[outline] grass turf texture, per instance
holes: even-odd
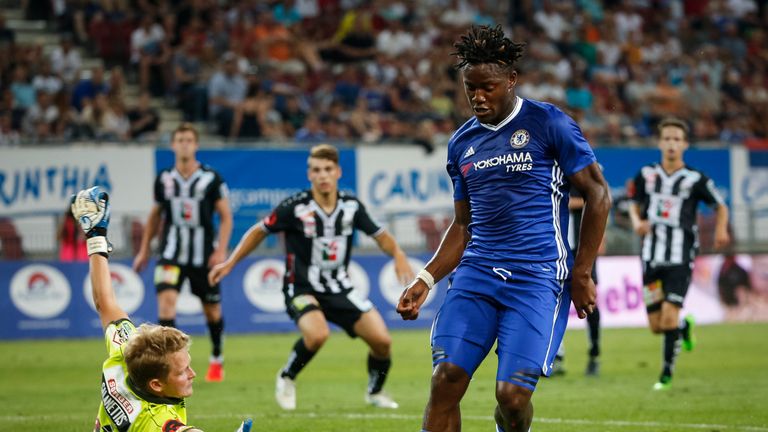
[[[672,389],[663,393],[650,390],[660,370],[662,340],[643,329],[604,329],[600,378],[585,378],[583,373],[586,362],[586,337],[583,331],[570,331],[566,336],[566,376],[541,380],[533,399],[536,413],[533,425],[534,432],[571,431],[671,432],[686,431],[727,432],[731,431],[768,432],[768,324],[697,326],[698,343],[695,352],[681,352]],[[209,354],[208,337],[196,337],[192,346],[193,366],[198,374],[194,395],[187,400],[190,423],[209,431],[233,431],[245,416],[254,417],[254,431],[418,431],[428,394],[431,367],[427,331],[393,331],[393,367],[386,388],[402,406],[397,411],[369,408],[362,402],[367,381],[365,346],[360,340],[352,340],[335,331],[327,344],[298,378],[298,409],[294,412],[281,412],[273,398],[275,373],[284,363],[297,334],[259,335],[228,335],[225,342],[225,381],[209,384],[203,381]],[[103,341],[94,339],[0,342],[0,431],[84,431],[92,429],[99,398],[100,366],[105,354]],[[463,431],[493,431],[494,386],[496,359],[492,352],[475,377],[462,403]]]

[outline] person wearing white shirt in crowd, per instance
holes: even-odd
[[[82,60],[80,54],[74,47],[72,41],[72,36],[68,34],[61,35],[60,45],[53,50],[50,55],[50,61],[53,72],[59,75],[67,85],[71,86],[77,81],[80,70],[82,66]]]
[[[63,88],[64,84],[61,78],[53,72],[51,62],[46,60],[42,63],[40,71],[33,79],[32,84],[36,91],[43,91],[51,95],[57,95]]]

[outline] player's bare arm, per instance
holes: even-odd
[[[150,253],[150,243],[159,231],[161,220],[161,213],[162,209],[160,205],[156,203],[153,206],[151,210],[146,223],[144,229],[139,250],[134,260],[133,265],[134,271],[139,272],[143,271],[147,264]]]
[[[117,302],[114,291],[112,287],[111,275],[108,264],[108,259],[100,254],[94,254],[89,256],[90,266],[90,272],[94,304],[99,315],[102,326],[102,328],[106,328],[110,323],[128,317],[127,313],[121,309]]]
[[[630,206],[629,210],[629,214],[633,229],[637,235],[642,236],[646,235],[650,230],[650,223],[647,219],[643,219],[640,215],[641,214],[640,207],[637,203],[633,202]]]
[[[596,292],[594,282],[591,278],[592,267],[598,253],[604,234],[608,216],[611,206],[611,200],[608,186],[597,163],[595,162],[573,175],[569,179],[582,195],[584,200],[583,220],[580,229],[579,243],[572,272],[572,300],[580,318],[586,318],[587,313],[591,313],[596,303]]]
[[[85,233],[87,240],[87,249],[89,257],[93,300],[103,328],[107,327],[110,323],[129,316],[118,305],[113,288],[107,257],[112,248],[107,239],[107,231],[110,217],[108,195],[97,187],[89,189],[80,191],[72,200],[71,209],[73,215]]]
[[[382,231],[379,235],[374,238],[380,249],[394,259],[395,270],[398,280],[403,286],[413,280],[414,274],[412,269],[408,261],[407,256],[390,233],[386,231]]]
[[[225,261],[228,246],[230,241],[233,227],[233,217],[228,198],[221,198],[215,202],[215,210],[219,215],[220,220],[216,247],[209,259],[208,266],[210,268]]]
[[[269,234],[258,224],[251,227],[244,235],[236,247],[227,259],[223,262],[213,267],[208,274],[209,283],[213,285],[221,281],[225,276],[229,274],[236,264],[258,247]]]
[[[458,264],[466,246],[470,239],[468,228],[470,221],[470,209],[467,201],[463,200],[454,202],[455,215],[453,220],[434,255],[424,270],[433,278],[433,282],[437,282],[450,273]],[[415,320],[418,316],[420,307],[426,299],[430,288],[421,277],[416,277],[404,291],[397,306],[397,311],[404,320]]]
[[[724,204],[719,204],[716,210],[715,236],[714,241],[714,247],[717,249],[721,249],[730,243],[730,236],[728,230],[729,212],[728,207]]]

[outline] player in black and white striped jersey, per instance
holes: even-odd
[[[154,184],[154,204],[145,227],[139,251],[134,261],[134,269],[138,272],[145,268],[150,254],[150,241],[162,229],[158,262],[154,274],[158,304],[158,323],[175,328],[176,303],[183,281],[188,279],[193,293],[201,300],[212,343],[212,354],[206,376],[207,381],[217,382],[223,379],[222,337],[224,325],[221,310],[220,286],[208,284],[207,274],[210,268],[224,260],[232,231],[233,221],[227,185],[219,174],[211,168],[200,163],[195,157],[199,146],[197,132],[191,124],[180,124],[173,134],[171,146],[175,155],[175,164],[158,175]],[[219,215],[219,227],[217,235],[214,224],[214,214]]]
[[[650,329],[655,334],[664,334],[664,365],[659,381],[653,386],[657,391],[670,388],[675,359],[682,339],[683,347],[687,350],[693,350],[694,342],[692,334],[693,318],[689,315],[680,323],[680,311],[690,283],[693,262],[699,248],[697,218],[697,209],[700,202],[704,202],[716,210],[715,237],[714,248],[724,247],[730,240],[728,229],[728,209],[715,187],[714,182],[702,172],[686,165],[683,159],[684,152],[688,147],[688,125],[677,118],[668,118],[661,121],[658,127],[659,139],[658,144],[662,154],[662,162],[644,166],[636,176],[634,202],[630,209],[630,215],[635,232],[643,237],[642,254],[644,294]]]
[[[255,225],[246,233],[228,259],[211,270],[209,277],[211,284],[216,284],[231,271],[235,265],[263,242],[269,234],[281,232],[285,234],[286,262],[283,290],[288,314],[294,320],[302,335],[295,344],[285,366],[277,374],[275,399],[283,409],[292,410],[296,408],[295,378],[322,346],[329,336],[328,320],[343,328],[352,337],[360,336],[370,348],[368,359],[369,383],[365,401],[374,406],[385,408],[397,408],[398,404],[382,389],[391,365],[391,338],[382,317],[370,301],[356,297],[347,269],[355,230],[360,230],[374,238],[381,250],[394,258],[394,267],[399,281],[404,285],[413,279],[414,275],[407,258],[393,237],[370,217],[362,203],[352,195],[338,190],[338,181],[341,176],[338,149],[325,143],[312,147],[308,161],[308,176],[312,188],[293,195],[278,205],[271,214]]]

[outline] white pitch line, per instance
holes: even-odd
[[[768,432],[768,427],[747,425],[736,425],[693,423],[673,423],[649,421],[595,420],[572,419],[536,417],[533,423],[559,424],[574,426],[629,427],[658,428],[662,427],[678,429],[724,429],[743,432]],[[387,413],[326,413],[304,412],[270,414],[258,413],[202,414],[190,416],[194,419],[215,419],[224,418],[241,419],[249,417],[256,419],[269,417],[292,418],[337,418],[354,420],[359,419],[378,419],[411,420],[418,421],[422,419],[422,415]],[[58,416],[0,416],[0,421],[19,422],[34,420],[77,420],[83,417],[74,415]],[[492,416],[461,415],[463,420],[478,421],[494,421]]]

